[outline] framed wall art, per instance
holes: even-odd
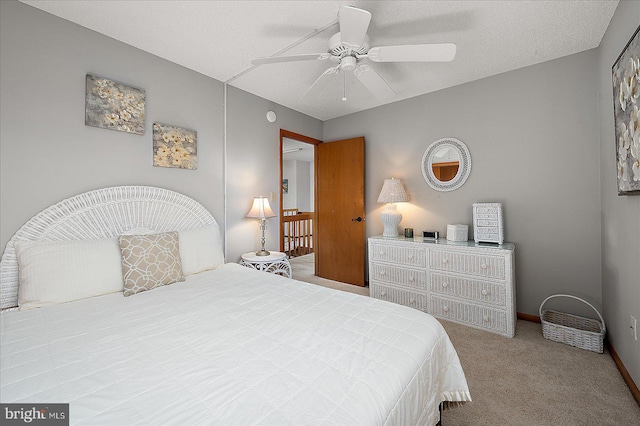
[[[145,122],[145,91],[140,89],[87,73],[86,78],[85,113],[85,125],[141,135],[144,134]]]
[[[194,130],[187,129],[165,124],[157,123],[153,123],[153,165],[159,167],[165,167],[189,169],[193,170],[197,169],[197,132]]]
[[[640,195],[640,57],[640,26],[633,35],[612,67],[612,76],[614,96],[614,115],[616,150],[617,180],[618,195]]]

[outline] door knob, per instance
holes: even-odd
[[[361,217],[359,215],[357,218],[353,218],[351,219],[353,223],[354,222],[361,222],[365,220]]]

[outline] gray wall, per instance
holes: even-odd
[[[7,241],[24,222],[51,204],[85,191],[109,186],[138,184],[163,187],[183,193],[202,203],[215,217],[224,230],[226,217],[228,260],[237,261],[241,253],[256,249],[259,245],[257,222],[245,218],[254,196],[274,192],[279,195],[279,127],[317,138],[321,136],[322,122],[229,86],[228,92],[227,147],[224,147],[224,85],[220,82],[24,4],[12,1],[0,1],[0,93],[1,122],[0,129],[0,243],[3,250]],[[93,73],[146,90],[146,128],[143,136],[85,126],[84,121],[85,73]],[[194,171],[152,166],[152,125],[154,121],[195,129],[198,133],[198,169]],[[271,219],[269,243],[277,245],[278,219]],[[268,123],[265,116],[267,110],[273,110],[279,115],[276,123]],[[229,208],[225,208],[225,177],[227,182]],[[277,210],[278,198],[272,204]]]
[[[600,161],[602,213],[602,296],[609,339],[636,383],[640,386],[640,341],[634,341],[629,331],[629,321],[632,314],[640,323],[640,196],[617,196],[616,145],[613,116],[613,97],[611,69],[618,56],[640,23],[640,4],[635,1],[621,1],[598,50],[598,66]]]
[[[288,192],[285,194],[283,194],[283,207],[288,209],[292,208],[296,208],[298,204],[297,199],[297,183],[296,179],[297,173],[297,168],[298,162],[294,160],[283,160],[282,170],[283,178],[288,180]]]
[[[0,129],[0,203],[2,207],[0,230],[2,248],[17,229],[28,219],[47,206],[84,191],[108,186],[137,184],[163,187],[185,193],[203,204],[224,227],[223,206],[222,105],[222,83],[21,3],[1,1],[0,6],[0,49],[2,53],[0,64],[0,79],[2,122]],[[146,93],[146,121],[144,136],[84,126],[85,73],[93,73],[145,89]],[[198,144],[198,169],[194,171],[169,168],[153,167],[152,140],[152,125],[156,121],[197,130]]]
[[[257,220],[245,218],[254,196],[275,194],[275,198],[269,202],[276,215],[279,207],[280,176],[279,163],[279,132],[280,128],[314,138],[321,139],[323,122],[235,88],[229,86],[228,97],[227,177],[226,181],[227,195],[227,232],[229,236],[226,251],[228,261],[238,261],[242,253],[257,249],[260,245],[260,237]],[[268,221],[268,230],[266,234],[266,247],[270,250],[278,249],[279,243],[279,220],[271,217]],[[277,114],[277,120],[274,124],[266,121],[265,113],[271,109]]]
[[[313,172],[313,162],[294,160],[285,160],[283,163],[283,179],[288,179],[288,193],[283,195],[283,208],[298,208],[299,212],[307,212],[311,211],[313,190],[312,182]]]
[[[364,135],[366,139],[366,178],[367,236],[382,234],[383,227],[379,217],[384,205],[376,203],[384,178],[402,178],[413,200],[398,206],[404,217],[399,227],[413,227],[416,231],[437,230],[444,236],[447,224],[472,224],[472,202],[499,202],[503,204],[506,240],[516,244],[517,311],[537,315],[539,305],[546,296],[556,293],[574,294],[601,305],[599,155],[597,116],[597,97],[596,52],[592,50],[578,54],[328,121],[324,123],[324,140],[328,141]],[[421,158],[427,147],[441,137],[455,137],[465,142],[472,155],[472,170],[469,179],[461,188],[451,192],[437,192],[426,185],[421,172]]]

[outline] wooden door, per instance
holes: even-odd
[[[316,146],[316,244],[316,276],[360,286],[365,285],[365,222],[364,188],[365,176],[364,137],[350,139],[320,144]]]

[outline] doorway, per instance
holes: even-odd
[[[285,252],[290,259],[304,256],[313,266],[314,275],[316,260],[314,250],[316,189],[315,149],[322,141],[282,129],[280,129],[280,179],[281,183],[280,192],[280,251]]]

